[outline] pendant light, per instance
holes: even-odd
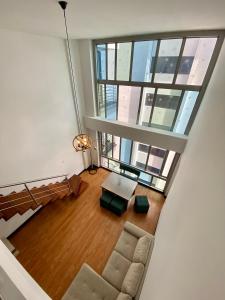
[[[91,150],[92,150],[93,146],[92,140],[88,134],[82,133],[82,128],[80,119],[80,115],[78,102],[77,98],[75,80],[75,75],[73,67],[71,51],[69,37],[68,31],[67,20],[66,15],[67,1],[58,1],[59,4],[63,11],[65,25],[66,39],[67,48],[68,52],[69,66],[70,69],[72,86],[73,98],[75,110],[77,120],[78,132],[79,133],[73,140],[73,146],[77,152],[80,151],[84,152],[89,149],[90,151],[91,165],[89,168],[89,172],[90,174],[94,174],[97,172],[97,168],[93,165],[93,162]]]

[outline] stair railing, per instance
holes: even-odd
[[[28,194],[24,196],[7,201],[1,202],[1,198],[12,197],[15,195],[11,193],[11,194],[6,195],[0,195],[0,208],[0,213],[8,209],[15,208],[25,204],[33,202],[35,206],[39,206],[41,204],[38,200],[42,199],[51,195],[56,195],[56,192],[71,191],[71,188],[67,177],[67,173],[62,175],[54,176],[27,181],[14,183],[12,184],[0,185],[0,189],[6,188],[23,185]],[[50,188],[46,190],[41,191],[34,193],[29,189],[28,184],[37,182],[44,181],[56,178],[62,178],[64,177],[65,182],[62,182],[58,183],[62,186],[57,187],[57,183],[56,182],[54,185],[54,190]],[[19,203],[14,203],[22,199],[24,199],[25,200]],[[26,191],[19,191],[20,195]],[[45,193],[48,192],[46,195],[40,195],[44,193]],[[7,207],[1,208],[1,207],[1,206],[5,206]],[[62,185],[64,185],[65,183],[65,189]]]

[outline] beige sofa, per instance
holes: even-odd
[[[154,243],[154,236],[153,236],[130,222],[125,222],[123,230],[111,255],[103,271],[101,276],[98,274],[90,267],[86,264],[83,265],[62,299],[63,300],[124,300],[139,299],[140,294],[148,264],[150,259]]]

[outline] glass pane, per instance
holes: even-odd
[[[112,158],[112,151],[113,145],[112,140],[112,136],[111,134],[107,134],[107,138],[106,142],[107,148],[107,156],[111,158]]]
[[[161,148],[151,147],[150,153],[148,161],[147,171],[154,173],[158,175],[160,172],[163,162],[166,152],[166,150]]]
[[[103,157],[101,157],[101,166],[107,168],[108,168],[108,159]]]
[[[108,80],[114,80],[115,78],[115,44],[108,44],[107,47],[108,51],[107,55],[108,53],[108,66],[107,64],[108,70]]]
[[[201,85],[205,76],[212,54],[217,40],[217,38],[188,38],[186,41],[183,53],[182,58],[177,77],[176,82],[178,84]]]
[[[98,115],[103,118],[105,118],[105,86],[102,84],[98,84],[97,86],[98,102]]]
[[[112,135],[108,134],[102,133],[102,155],[109,157],[112,157]]]
[[[145,126],[149,126],[149,122],[151,113],[153,100],[155,92],[155,89],[153,88],[144,88],[143,91],[141,106],[139,120],[138,124]]]
[[[116,136],[114,136],[113,151],[113,158],[119,160],[120,146],[120,137]]]
[[[142,172],[140,174],[139,181],[145,184],[150,185],[152,176],[146,173]]]
[[[167,40],[162,40],[160,44],[159,52],[156,65],[155,77],[154,80],[155,82],[164,83],[172,83],[174,76],[175,71],[180,50],[182,42],[182,39],[169,39]]]
[[[133,59],[132,76],[132,81],[147,82],[151,81],[152,75],[151,70],[152,72],[152,61],[155,56],[156,51],[157,41],[142,41],[140,42],[135,42],[134,45]]]
[[[130,67],[131,51],[131,47],[132,43],[128,42],[130,43],[118,43],[117,46],[117,80],[123,80],[128,81],[129,79]]]
[[[121,141],[121,156],[120,160],[125,163],[129,164],[130,163],[130,159],[131,149],[132,141],[128,139],[122,138]]]
[[[105,80],[106,78],[106,45],[104,44],[100,44],[102,45],[97,45],[96,50],[96,56],[97,63],[96,61],[97,67],[97,79],[100,80]]]
[[[120,163],[114,161],[109,159],[109,169],[110,169],[116,172],[120,172]]]
[[[160,190],[161,191],[163,191],[165,187],[166,181],[156,177],[153,177],[152,183],[151,185],[156,188]]]
[[[118,120],[121,121],[133,124],[136,124],[137,120],[138,109],[140,100],[140,95],[141,89],[140,87],[124,86],[119,86],[119,94],[118,115]]]
[[[106,145],[106,133],[101,133],[101,144],[102,142],[101,147],[101,154],[105,156],[107,156]]]
[[[165,89],[159,89],[157,93],[155,105],[152,118],[151,125],[153,127],[165,130],[170,130],[172,126],[176,111],[176,110],[178,106],[181,93],[181,91],[179,90]]]
[[[132,158],[131,163],[134,167],[135,166],[140,169],[145,170],[145,167],[148,155],[149,147],[148,145],[143,144],[136,142],[133,143],[132,154]]]
[[[173,131],[177,133],[184,134],[189,120],[197,99],[199,92],[193,91],[186,91],[183,98],[176,121]]]
[[[175,155],[175,152],[173,151],[169,151],[169,153],[167,157],[166,162],[164,166],[163,173],[162,171],[162,176],[163,176],[167,177],[171,166]]]
[[[115,85],[106,85],[106,118],[110,120],[116,120],[117,114],[117,86]]]

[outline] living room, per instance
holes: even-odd
[[[223,233],[224,223],[224,188],[225,168],[224,157],[225,145],[224,130],[225,120],[224,87],[224,3],[218,1],[193,9],[198,3],[194,3],[187,8],[186,2],[154,3],[139,1],[119,3],[69,1],[65,11],[69,38],[69,52],[63,11],[57,1],[25,1],[19,2],[11,0],[1,4],[0,36],[2,41],[0,51],[1,97],[0,123],[1,133],[0,180],[2,205],[15,195],[7,196],[13,192],[20,193],[24,188],[34,202],[43,184],[56,194],[58,198],[19,216],[18,206],[7,221],[3,218],[7,211],[5,206],[1,206],[0,234],[15,247],[16,257],[7,253],[8,249],[1,244],[0,267],[0,294],[3,299],[13,299],[9,292],[13,287],[4,290],[5,273],[13,283],[22,296],[14,293],[14,299],[61,299],[78,275],[85,262],[98,274],[102,273],[110,258],[122,233],[128,229],[131,223],[154,237],[154,245],[139,296],[134,299],[223,299],[225,294],[223,279],[225,242]],[[81,179],[79,195],[69,195],[57,186],[68,186],[73,189],[71,178]],[[84,151],[76,151],[79,145],[77,137],[86,134],[82,142],[85,147],[88,138],[91,144]],[[28,271],[33,278],[21,282],[21,277],[26,278],[25,273],[14,275],[19,269],[22,273]],[[20,269],[19,262],[26,270]]]

